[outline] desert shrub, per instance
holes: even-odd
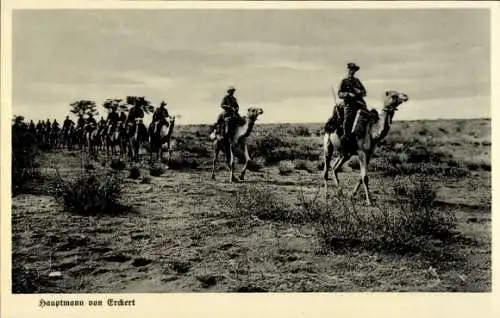
[[[298,170],[304,170],[309,172],[313,172],[316,170],[314,166],[313,162],[312,162],[308,160],[298,159],[294,161],[295,169]]]
[[[249,171],[256,172],[260,171],[265,165],[265,159],[260,157],[259,157],[249,161],[248,164],[247,168]]]
[[[324,161],[320,160],[322,161],[316,161],[316,166],[317,170],[323,170],[325,165]]]
[[[119,171],[124,170],[126,166],[124,162],[121,159],[117,158],[113,158],[110,164],[110,167],[115,170]]]
[[[49,288],[54,289],[51,283],[47,277],[41,275],[37,270],[33,269],[29,269],[13,261],[12,274],[12,293],[17,294],[27,294],[34,293],[47,292]]]
[[[438,177],[442,177],[461,178],[469,175],[470,171],[464,168],[460,165],[457,167],[453,165],[449,165],[444,163],[440,164],[419,164],[403,163],[398,165],[394,165],[386,161],[372,166],[374,166],[385,175],[392,177],[397,176],[424,175],[433,175]]]
[[[198,167],[198,163],[194,158],[190,158],[178,153],[174,153],[171,157],[167,164],[168,164],[169,169],[176,170],[192,169],[196,169]]]
[[[295,165],[292,161],[286,160],[284,161],[280,161],[279,166],[279,174],[284,175],[286,175],[292,173],[295,169]]]
[[[175,149],[176,152],[188,152],[196,155],[202,157],[207,157],[211,155],[211,150],[210,145],[206,138],[201,138],[195,137],[191,135],[182,135],[174,140],[172,145],[172,149]]]
[[[437,129],[444,134],[448,134],[448,130],[445,128],[440,127],[440,128]]]
[[[141,173],[139,168],[140,167],[134,166],[129,169],[129,173],[128,177],[131,179],[138,179],[141,175]]]
[[[294,126],[287,129],[287,134],[294,137],[300,136],[304,137],[308,137],[311,136],[311,132],[310,131],[307,127],[303,126]]]
[[[292,214],[291,209],[281,200],[275,195],[271,188],[259,186],[259,187],[251,185],[242,185],[224,202],[230,212],[232,217],[241,221],[244,221],[250,218],[257,218],[263,220],[288,221]]]
[[[425,128],[423,128],[418,131],[418,134],[424,136],[429,134],[429,130],[428,129],[424,127]]]
[[[274,150],[264,155],[267,164],[271,164],[286,160],[290,161],[299,160],[306,160],[315,161],[321,158],[321,150],[308,150],[289,147],[285,147],[283,148]]]
[[[430,239],[440,239],[444,240],[454,235],[456,221],[452,213],[444,214],[433,205],[437,194],[428,179],[406,178],[399,181],[394,187],[393,192],[396,200],[394,204],[385,204],[364,210],[340,193],[330,196],[326,201],[318,200],[317,196],[312,199],[306,199],[303,193],[300,199],[300,204],[303,218],[313,223],[316,232],[324,245],[329,248],[344,248],[351,245],[372,249],[391,251],[397,251],[402,253],[413,252],[424,252]]]
[[[150,170],[150,174],[151,176],[158,177],[162,175],[165,171],[165,170],[162,165],[158,163],[155,163],[151,165]]]
[[[95,170],[95,166],[94,165],[90,163],[85,163],[87,164],[83,164],[85,165],[83,166],[86,171],[88,171]]]
[[[288,145],[282,138],[277,136],[273,134],[268,133],[261,137],[255,138],[255,140],[248,145],[251,152],[258,156],[261,156],[267,159],[266,156],[267,155],[283,147],[287,147]]]
[[[55,191],[54,192],[55,197],[62,205],[67,210],[78,214],[89,215],[104,214],[116,212],[117,202],[121,194],[123,181],[117,173],[110,173],[103,175],[98,175],[92,172],[82,173],[73,180],[69,181],[65,181],[59,176]]]
[[[491,171],[491,160],[489,156],[487,156],[481,155],[483,156],[479,156],[464,161],[464,165],[470,170],[475,171],[482,170],[487,171]]]
[[[150,184],[151,182],[151,178],[148,176],[143,176],[143,177],[140,182],[142,184]]]
[[[12,127],[12,162],[11,175],[12,189],[13,195],[23,191],[29,182],[40,177],[41,176],[36,159],[39,153],[39,149],[37,148],[36,139],[27,129],[27,126],[19,119]]]

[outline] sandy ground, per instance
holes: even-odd
[[[485,171],[473,172],[471,177],[458,180],[437,179],[438,203],[444,208],[452,208],[458,218],[459,230],[465,238],[453,246],[457,258],[453,261],[423,258],[416,255],[402,255],[347,248],[343,250],[326,252],[320,247],[317,236],[311,226],[259,220],[255,219],[242,224],[228,217],[230,212],[226,203],[237,190],[247,184],[264,186],[291,205],[296,205],[299,190],[312,194],[321,184],[321,172],[296,171],[286,176],[279,175],[277,167],[268,167],[259,172],[248,172],[245,184],[229,184],[226,170],[219,170],[215,181],[210,180],[209,166],[205,165],[195,170],[179,171],[167,170],[161,177],[152,177],[148,185],[126,178],[121,203],[132,208],[120,215],[93,217],[75,215],[63,210],[49,194],[43,184],[29,194],[20,194],[12,199],[13,251],[13,265],[37,272],[38,277],[46,277],[38,286],[40,292],[223,292],[346,291],[489,291],[491,287],[491,174]],[[49,175],[53,166],[59,167],[64,178],[78,172],[80,164],[78,156],[66,153],[45,153],[42,166]],[[392,179],[373,176],[370,181],[375,198],[379,202],[388,199],[383,189]],[[359,175],[354,171],[340,174],[341,183],[351,186]]]

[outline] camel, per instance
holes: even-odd
[[[71,124],[68,128],[64,130],[63,135],[63,143],[66,145],[67,149],[67,150],[71,150],[74,143],[75,137],[76,135],[75,128],[74,124]]]
[[[142,119],[137,118],[135,125],[129,124],[127,131],[128,131],[127,136],[128,142],[129,154],[131,159],[137,161],[139,158],[139,152],[141,144],[148,140],[148,136],[147,129],[143,127],[145,131],[141,131]]]
[[[118,145],[120,154],[123,155],[124,151],[125,148],[123,148],[122,139],[123,130],[122,126],[123,126],[121,122],[120,121],[115,124],[114,131],[110,134],[105,134],[105,142],[108,158],[110,154],[110,150],[111,150],[111,154],[112,156],[116,155],[116,148]]]
[[[212,172],[211,178],[215,181],[215,170],[219,152],[222,151],[226,154],[226,160],[230,173],[230,182],[244,180],[245,174],[250,157],[247,149],[246,140],[251,133],[258,116],[263,114],[263,110],[260,108],[250,107],[248,110],[247,116],[241,118],[241,122],[237,123],[235,128],[230,136],[211,136],[210,139],[212,139],[214,143],[214,152]],[[234,147],[240,147],[244,154],[245,158],[245,163],[238,179],[234,175]]]
[[[87,126],[85,130],[85,139],[89,154],[90,157],[97,158],[98,152],[98,148],[101,142],[98,129],[96,126],[92,125],[93,126]]]
[[[56,150],[58,150],[60,145],[60,136],[61,128],[60,128],[57,126],[55,126],[50,129],[48,138],[50,147]]]
[[[150,127],[150,142],[151,150],[150,154],[152,159],[153,152],[157,154],[157,160],[161,161],[163,154],[164,148],[166,148],[168,155],[168,161],[170,161],[171,155],[171,137],[174,129],[175,123],[175,116],[171,116],[166,118],[166,124],[161,125],[160,129],[161,130],[157,131],[157,126],[161,123],[152,123]]]
[[[336,187],[340,188],[339,182],[337,174],[345,162],[349,160],[352,156],[357,154],[360,164],[360,178],[350,195],[352,198],[356,194],[360,186],[363,185],[367,204],[372,206],[372,200],[369,193],[367,172],[370,159],[377,144],[386,137],[390,129],[395,111],[397,111],[399,105],[408,101],[408,95],[391,90],[385,92],[384,105],[380,117],[377,111],[373,109],[369,112],[379,117],[375,120],[367,123],[364,127],[364,133],[355,135],[345,144],[341,144],[339,136],[333,129],[325,129],[324,142],[324,182],[325,188],[327,188],[328,172],[333,153],[335,149],[339,151],[339,156],[335,161],[332,167],[333,174]],[[359,120],[362,111],[358,111],[355,121]],[[356,123],[353,127],[353,133],[356,128]]]

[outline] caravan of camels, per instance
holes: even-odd
[[[61,128],[57,120],[25,124],[22,119],[14,122],[14,126],[24,125],[37,139],[38,144],[44,148],[55,150],[79,148],[92,158],[96,158],[103,151],[107,157],[118,155],[132,161],[139,161],[140,149],[147,149],[150,161],[159,160],[164,161],[163,154],[168,153],[167,164],[171,156],[171,143],[176,117],[169,114],[165,100],[156,108],[143,97],[129,96],[125,100],[117,99],[107,99],[102,106],[109,111],[107,119],[102,118],[97,122],[94,117],[97,112],[95,103],[91,101],[79,101],[71,104],[71,112],[78,117],[76,125],[67,115]],[[385,91],[383,105],[380,113],[374,109],[369,110],[363,99],[367,92],[359,79],[353,76],[360,67],[353,63],[347,63],[348,76],[342,80],[338,93],[342,101],[335,104],[333,115],[324,126],[324,169],[323,173],[324,187],[328,187],[329,169],[332,169],[335,186],[340,187],[337,175],[343,164],[354,155],[359,156],[360,168],[360,177],[351,195],[355,194],[363,184],[367,205],[372,203],[369,192],[367,172],[370,159],[377,144],[386,137],[390,129],[393,117],[399,106],[408,100],[408,95],[392,90]],[[251,160],[246,141],[251,134],[256,121],[265,112],[259,107],[249,107],[245,115],[240,117],[238,101],[234,95],[236,89],[230,86],[220,105],[223,110],[212,127],[212,132],[208,138],[213,142],[213,161],[211,178],[215,179],[216,165],[220,151],[225,154],[231,182],[244,180],[248,164]],[[244,154],[244,166],[237,178],[234,173],[236,147]],[[147,128],[143,121],[145,113],[153,113],[152,121]],[[331,167],[332,157],[335,150],[340,154]]]

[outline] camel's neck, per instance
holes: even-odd
[[[250,120],[252,119],[247,118],[244,125],[239,127],[238,132],[238,139],[243,137],[244,138],[248,137],[252,131],[255,123],[255,120]]]
[[[384,139],[387,135],[390,129],[390,123],[392,115],[389,111],[384,108],[382,111],[378,121],[374,126],[374,128],[372,132],[372,138],[377,141]]]
[[[173,132],[174,127],[175,123],[172,122],[170,123],[169,124],[167,136],[171,136],[171,135]]]

